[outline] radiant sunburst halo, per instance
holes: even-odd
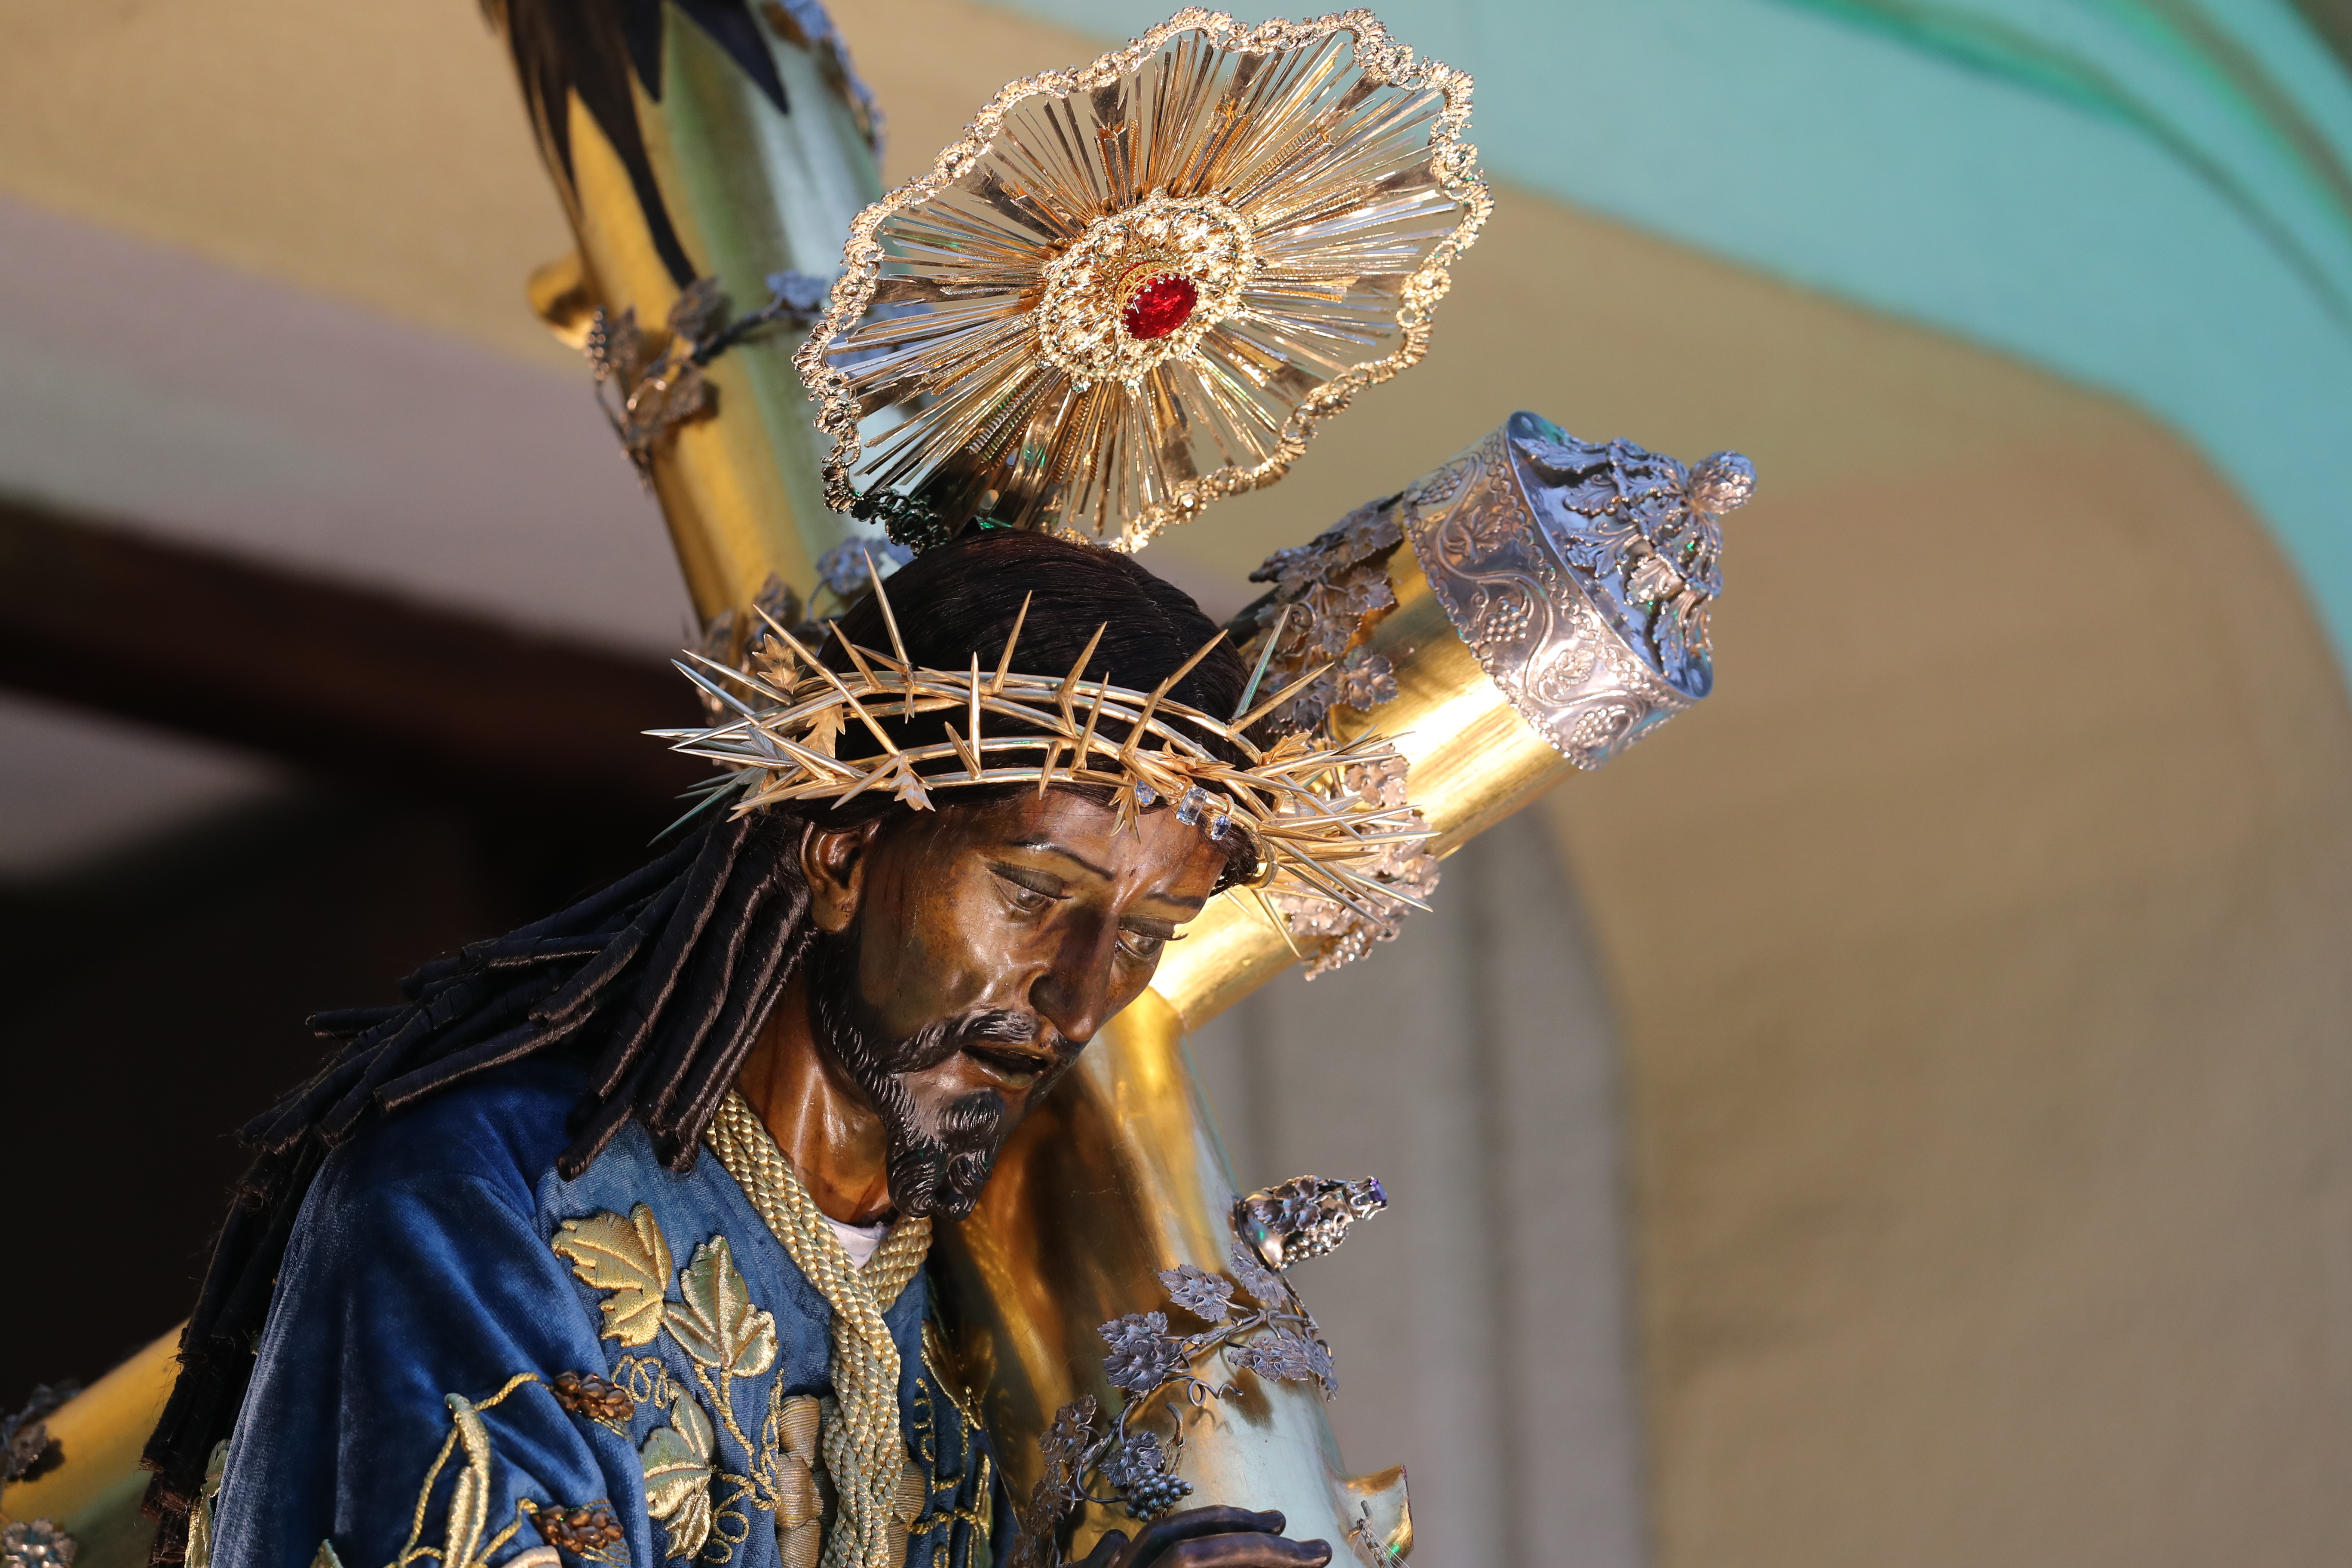
[[[1016,81],[1001,91],[927,174],[866,209],[855,225],[828,314],[797,356],[834,447],[826,466],[827,500],[837,508],[929,517],[937,539],[974,518],[1068,533],[1132,550],[1209,501],[1279,479],[1322,419],[1426,352],[1430,311],[1491,206],[1466,131],[1471,79],[1393,42],[1369,11],[1244,28],[1224,15],[1191,8],[1089,66]]]

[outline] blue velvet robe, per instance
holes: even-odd
[[[212,1514],[212,1568],[308,1568],[326,1543],[342,1568],[504,1566],[529,1552],[531,1568],[656,1568],[669,1559],[740,1568],[785,1568],[809,1561],[821,1447],[791,1438],[814,1427],[808,1396],[829,1396],[830,1310],[713,1155],[684,1175],[663,1169],[634,1122],[578,1182],[553,1172],[583,1074],[566,1061],[527,1061],[378,1122],[327,1160],[295,1226]],[[992,1533],[1009,1545],[1013,1514],[982,1433],[926,1339],[929,1281],[919,1273],[885,1316],[903,1358],[899,1401],[908,1455],[898,1514],[910,1524],[908,1568],[984,1568]]]

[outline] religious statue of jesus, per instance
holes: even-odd
[[[849,223],[839,279],[756,271],[774,293],[735,315],[744,274],[788,260],[795,202],[819,151],[847,190],[872,151],[870,110],[815,2],[490,5],[582,242],[549,320],[593,297],[581,327],[623,447],[667,510],[708,646],[682,665],[704,697],[708,726],[667,732],[677,749],[719,765],[698,805],[649,865],[535,923],[418,969],[399,1005],[320,1016],[335,1050],[318,1076],[251,1125],[242,1182],[180,1348],[181,1372],[146,1457],[157,1563],[188,1568],[1323,1568],[1339,1542],[1234,1506],[1180,1507],[1193,1481],[1226,1497],[1269,1497],[1374,1563],[1412,1541],[1401,1471],[1344,1478],[1317,1401],[1331,1355],[1281,1273],[1385,1201],[1377,1184],[1299,1179],[1242,1201],[1213,1173],[1171,1204],[1162,1187],[1076,1183],[1130,1205],[1099,1226],[1197,1331],[1080,1270],[1061,1300],[1039,1260],[1078,1246],[1040,1179],[1039,1142],[1125,1118],[1148,1165],[1215,1136],[1191,1112],[1180,1006],[1146,996],[1170,942],[1203,936],[1188,994],[1231,998],[1296,956],[1319,968],[1360,955],[1431,887],[1454,842],[1573,765],[1594,766],[1707,690],[1717,516],[1746,498],[1753,469],[1734,454],[1687,470],[1626,443],[1589,446],[1522,415],[1405,490],[1275,556],[1234,637],[1131,553],[1221,497],[1276,479],[1355,393],[1410,365],[1490,201],[1466,140],[1469,82],[1394,42],[1366,12],[1246,26],[1188,11],[1086,68],[1007,86],[930,172]],[[1026,1346],[970,1385],[941,1321],[941,1287],[982,1252],[1025,1254],[976,1291]],[[1006,1142],[1134,1003],[1160,1043],[1154,1123],[1145,1096],[1104,1098],[1095,1058],[1008,1152]],[[866,526],[816,552],[794,495],[814,494]],[[1003,1394],[1025,1493],[1009,1484],[980,1396]],[[833,442],[819,485],[781,482],[811,451],[803,414]],[[793,590],[813,570],[834,614],[803,621]],[[929,1273],[933,1240],[997,1192]]]
[[[968,1393],[942,1354],[923,1268],[935,1219],[970,1211],[1006,1137],[1111,1016],[1148,986],[1163,949],[1221,887],[1258,876],[1272,847],[1227,794],[1208,812],[1122,774],[1117,760],[1164,721],[1137,714],[1151,691],[1162,715],[1236,713],[1248,673],[1194,602],[1124,555],[1041,533],[992,531],[928,552],[857,605],[801,687],[847,693],[867,656],[887,663],[830,739],[838,776],[916,752],[965,705],[887,700],[904,671],[971,671],[971,694],[1066,684],[1080,696],[1082,743],[997,708],[937,766],[913,762],[901,784],[715,813],[648,866],[551,917],[417,971],[400,1006],[320,1017],[350,1044],[322,1074],[248,1131],[263,1151],[213,1261],[165,1435],[210,1458],[206,1494],[191,1514],[189,1568],[392,1563],[725,1563],[746,1568],[968,1568],[1009,1552],[1016,1514]],[[1330,1547],[1284,1540],[1282,1516],[1212,1506],[1105,1536],[1088,1561],[1132,1568],[1320,1568]],[[1207,724],[1162,762],[1247,790],[1255,750]],[[968,750],[1039,744],[1065,762],[1020,783],[971,782]]]

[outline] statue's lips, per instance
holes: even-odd
[[[1057,1058],[1049,1049],[1001,1042],[976,1042],[964,1046],[961,1053],[1005,1088],[1014,1089],[1026,1089],[1035,1079],[1055,1068]]]

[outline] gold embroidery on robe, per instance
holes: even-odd
[[[992,1468],[988,1455],[978,1450],[977,1438],[982,1431],[969,1394],[958,1396],[958,1381],[949,1375],[952,1363],[935,1324],[925,1321],[922,1349],[927,1377],[917,1381],[908,1423],[914,1445],[899,1495],[899,1513],[908,1533],[893,1564],[901,1568],[912,1541],[963,1521],[973,1528],[973,1553],[983,1564],[992,1532],[993,1500]],[[977,1457],[970,1474],[976,1489],[972,1504],[961,1506],[953,1501],[968,1476],[940,1476],[938,1410],[931,1393],[935,1387],[961,1424],[960,1436],[964,1454]],[[939,1568],[950,1552],[952,1535],[944,1535],[933,1543],[929,1563],[918,1568]],[[911,1512],[905,1508],[910,1480],[919,1490]],[[921,1479],[926,1473],[933,1478],[925,1488]]]
[[[775,1528],[784,1568],[816,1568],[821,1557],[830,1488],[822,1458],[823,1402],[817,1395],[772,1396],[770,1423],[774,1434]]]
[[[711,1488],[717,1436],[708,1415],[690,1393],[679,1392],[670,1406],[671,1424],[652,1432],[640,1450],[648,1512],[666,1526],[668,1559],[693,1559],[710,1537],[712,1523]]]
[[[229,1446],[226,1438],[216,1443],[209,1455],[205,1478],[196,1500],[189,1512],[189,1527],[183,1568],[210,1568],[212,1547],[211,1533]]]
[[[541,1504],[526,1499],[518,1500],[515,1518],[494,1533],[488,1532],[494,1452],[481,1413],[496,1406],[523,1386],[546,1384],[535,1373],[516,1375],[488,1398],[475,1403],[455,1393],[445,1395],[453,1428],[429,1468],[418,1493],[408,1540],[389,1568],[405,1568],[424,1559],[436,1559],[446,1568],[484,1568],[491,1556],[509,1544]],[[442,1544],[435,1546],[422,1544],[434,1494],[453,1457],[461,1452],[465,1459],[449,1497]],[[519,1554],[501,1568],[547,1568],[540,1553],[552,1548],[531,1548]],[[323,1542],[310,1568],[342,1568],[330,1542]],[[616,1565],[625,1563],[625,1553],[599,1559]]]
[[[730,1563],[751,1527],[745,1507],[771,1513],[785,1568],[817,1568],[832,1497],[821,1456],[822,1406],[817,1395],[783,1396],[781,1384],[771,1384],[768,1414],[757,1441],[739,1424],[733,1382],[772,1371],[780,1347],[773,1314],[757,1305],[723,1234],[700,1244],[676,1278],[677,1300],[668,1299],[675,1257],[648,1205],[639,1205],[626,1217],[609,1212],[565,1222],[550,1243],[590,1288],[604,1292],[603,1336],[632,1348],[651,1346],[664,1331],[691,1363],[692,1384],[684,1384],[656,1354],[623,1355],[611,1369],[615,1393],[670,1412],[670,1423],[650,1434],[640,1449],[648,1512],[666,1528],[666,1558]],[[741,1455],[741,1471],[725,1467],[734,1453]]]
[[[640,1450],[648,1513],[666,1529],[666,1558],[730,1563],[750,1527],[740,1504],[772,1513],[783,1568],[818,1568],[834,1501],[821,1451],[826,1402],[809,1394],[784,1397],[780,1382],[771,1387],[769,1416],[756,1443],[739,1423],[732,1396],[733,1380],[771,1372],[780,1349],[773,1315],[756,1305],[723,1234],[700,1244],[676,1279],[677,1300],[669,1299],[674,1255],[648,1205],[638,1204],[626,1217],[612,1212],[564,1222],[551,1245],[584,1283],[604,1294],[603,1336],[632,1349],[652,1345],[665,1331],[693,1364],[694,1386],[683,1385],[656,1354],[624,1355],[611,1369],[616,1393],[670,1412],[670,1423],[650,1433]],[[927,1321],[914,1420],[915,1451],[908,1453],[891,1504],[896,1524],[892,1568],[905,1568],[912,1541],[961,1521],[972,1526],[982,1552],[992,1532],[992,1476],[989,1458],[975,1452],[982,1426],[934,1326]],[[963,1451],[975,1457],[973,1503],[954,1503],[968,1477],[938,1478],[938,1431],[930,1388],[936,1388],[961,1424]],[[742,1454],[742,1472],[724,1468],[722,1443]],[[948,1542],[935,1542],[929,1568],[940,1563]]]
[[[551,1249],[571,1262],[580,1279],[604,1293],[603,1336],[634,1347],[651,1342],[664,1324],[672,1255],[649,1206],[640,1203],[626,1218],[608,1211],[584,1219],[566,1220],[551,1242]]]

